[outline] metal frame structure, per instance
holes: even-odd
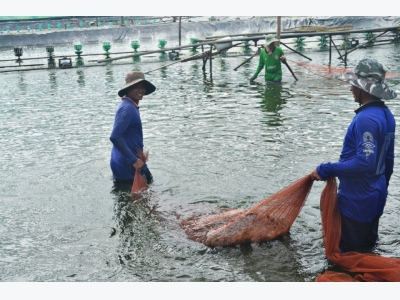
[[[214,56],[225,52],[234,47],[246,42],[250,41],[254,42],[254,46],[258,48],[255,54],[254,54],[233,70],[237,71],[238,68],[258,54],[260,50],[259,41],[264,41],[266,34],[275,34],[280,36],[280,44],[292,51],[311,61],[312,59],[288,46],[287,43],[282,42],[282,40],[301,37],[312,37],[325,35],[329,37],[329,67],[332,62],[332,48],[335,48],[342,62],[347,66],[347,58],[350,53],[365,46],[365,45],[389,32],[400,32],[400,26],[393,26],[389,27],[374,28],[350,30],[326,31],[321,31],[283,32],[278,34],[277,31],[261,33],[251,33],[210,37],[206,37],[205,40],[197,40],[197,42],[181,46],[141,52],[127,52],[113,53],[114,55],[130,53],[127,55],[96,60],[91,60],[91,62],[104,63],[108,64],[114,61],[159,53],[172,52],[185,49],[191,49],[201,47],[201,53],[194,55],[188,58],[176,61],[157,69],[160,69],[179,62],[185,62],[193,60],[202,59],[203,63],[202,69],[205,71],[207,61],[209,61],[210,75],[212,71],[212,60]],[[363,43],[358,45],[349,51],[345,46],[344,54],[340,52],[333,40],[333,36],[340,36],[358,33],[380,33]],[[104,53],[90,54],[70,55],[67,57],[74,57],[104,55]],[[231,44],[229,46],[221,50],[219,46],[228,42]],[[26,58],[23,60],[48,58],[46,57],[37,57],[35,58]],[[65,56],[52,56],[52,58],[63,57]],[[0,61],[13,61],[12,59]],[[1,68],[12,67],[12,66],[1,67]],[[209,50],[204,49],[208,46]]]

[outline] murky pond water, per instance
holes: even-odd
[[[157,91],[141,101],[145,148],[150,151],[149,166],[155,180],[145,198],[135,202],[129,201],[129,187],[114,185],[109,164],[111,145],[109,138],[112,129],[115,110],[119,102],[116,92],[124,83],[125,74],[133,69],[146,71],[163,66],[165,62],[142,63],[74,69],[2,73],[0,95],[1,182],[0,187],[0,281],[304,281],[310,281],[330,266],[324,254],[319,207],[319,197],[325,183],[316,182],[303,208],[288,234],[281,239],[264,243],[212,249],[186,238],[179,221],[194,214],[216,211],[221,208],[247,208],[310,172],[321,162],[338,160],[344,134],[357,106],[353,100],[347,84],[321,77],[289,61],[299,80],[295,81],[285,67],[283,85],[265,84],[261,75],[255,85],[249,85],[248,80],[256,69],[257,59],[252,60],[237,71],[233,71],[246,57],[219,57],[213,60],[213,74],[203,73],[201,60],[178,64],[151,73],[146,77],[157,86]],[[397,158],[390,186],[390,193],[380,227],[380,243],[376,252],[385,256],[400,257],[400,236],[398,211],[400,203],[399,161]],[[387,65],[392,73],[400,73],[400,47],[378,47],[373,50],[359,50],[348,56],[353,67],[360,58],[373,57]],[[328,52],[312,52],[313,63],[328,64]],[[400,124],[400,99],[386,102]],[[286,51],[289,59],[305,61],[299,55]],[[391,86],[398,82],[398,78],[388,80]],[[400,146],[397,139],[395,152],[398,156]],[[400,94],[399,84],[393,88]]]

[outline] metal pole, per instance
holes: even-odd
[[[179,60],[169,64],[163,66],[146,72],[143,74],[147,74],[154,71],[165,68],[171,65],[178,64],[176,63],[181,63],[189,61],[196,59],[199,59],[200,57],[199,53],[194,55],[189,57],[185,59]]]
[[[205,71],[205,67],[208,59],[208,52],[205,57],[203,59],[203,63],[202,70]]]
[[[332,39],[332,42],[335,48],[340,56],[340,60],[341,58],[344,63],[345,61],[342,56],[340,52],[333,41]]]
[[[203,63],[202,70],[205,71],[205,67],[209,54],[208,56],[208,52],[207,54],[203,59]]]
[[[330,39],[329,52],[329,66],[331,66],[331,59],[332,53],[331,49],[332,45],[332,35],[329,35]]]
[[[277,33],[276,38],[278,39],[277,46],[280,46],[280,42],[281,26],[281,18],[279,15],[277,18]]]
[[[203,65],[202,69],[204,72],[205,68],[205,64],[207,60],[207,56],[208,54],[204,56],[203,57]],[[201,47],[203,55],[205,53],[203,44]]]
[[[344,62],[346,68],[347,66],[347,54],[348,40],[346,35],[345,40],[345,47]]]
[[[366,42],[363,44],[361,44],[348,52],[347,54],[349,54],[354,51],[363,46],[367,44],[371,41],[384,34],[388,32],[389,31],[384,31],[384,32],[370,39]]]
[[[181,46],[181,15],[179,18],[179,46]]]
[[[261,50],[260,48],[257,48],[257,50],[251,57],[247,59],[242,63],[240,65],[233,69],[235,71],[237,71],[237,69],[247,62],[251,60],[251,59],[259,54]]]
[[[286,45],[285,43],[281,42],[282,45],[294,52],[298,54],[311,61],[312,59],[302,54]]]
[[[210,66],[210,75],[212,72],[212,54],[211,56],[212,52],[212,46],[210,46],[210,50],[209,54],[210,56],[209,60]]]
[[[294,73],[286,61],[287,60],[283,60],[282,63],[286,65],[287,69],[288,68],[292,75],[295,79],[297,81],[298,80]]]

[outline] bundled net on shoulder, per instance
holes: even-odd
[[[146,181],[142,175],[136,169],[134,179],[131,191],[131,195],[140,193],[148,188],[148,185]],[[143,162],[144,164],[147,162],[149,153],[138,150],[137,152],[139,157]]]
[[[261,201],[248,210],[234,209],[221,213],[198,217],[192,217],[184,220],[179,223],[190,239],[203,243],[208,246],[226,246],[238,244],[273,240],[286,234],[297,217],[313,185],[312,175],[307,175],[291,184],[269,197]],[[341,253],[339,247],[341,232],[341,219],[336,203],[337,187],[335,178],[330,178],[321,195],[320,206],[322,221],[325,252],[328,259],[353,275],[338,272],[328,271],[317,276],[315,281],[400,281],[400,259],[384,257],[373,254],[364,254],[356,252]]]

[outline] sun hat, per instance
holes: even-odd
[[[360,61],[355,68],[353,72],[347,72],[337,76],[335,76],[336,79],[350,83],[350,84],[359,88],[370,94],[375,96],[381,99],[385,99],[387,100],[396,98],[397,96],[396,91],[390,90],[388,85],[384,82],[386,73],[384,66],[374,59],[367,58]]]
[[[279,40],[275,38],[275,36],[271,34],[267,35],[265,37],[266,44],[268,45],[274,42],[278,42]]]
[[[156,89],[156,87],[151,83],[145,79],[144,73],[138,71],[134,71],[128,73],[125,78],[125,83],[126,83],[124,87],[118,91],[118,95],[121,97],[125,95],[128,88],[140,82],[143,82],[145,86],[146,91],[145,94],[146,95],[153,93]]]

